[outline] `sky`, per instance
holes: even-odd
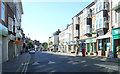
[[[42,2],[38,1],[37,3],[37,1],[33,2],[29,2],[25,1],[27,2],[22,2],[23,8],[24,15],[23,13],[22,18],[22,27],[26,36],[30,37],[33,40],[38,40],[42,43],[43,42],[48,42],[49,37],[52,36],[53,33],[59,29],[62,31],[63,30],[66,28],[67,24],[71,24],[72,22],[72,18],[82,10],[93,1],[83,2]]]

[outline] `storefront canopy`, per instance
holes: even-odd
[[[97,39],[103,39],[112,37],[112,35],[111,34],[107,34],[102,36],[97,37]]]
[[[3,25],[0,23],[0,34],[4,36],[8,36],[8,28]]]

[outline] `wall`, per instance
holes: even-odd
[[[6,37],[2,36],[2,62],[4,62],[8,60],[8,56],[7,54],[8,50],[7,52],[8,46],[8,42],[7,44],[8,37]]]

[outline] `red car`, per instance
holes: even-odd
[[[42,49],[42,51],[47,51],[47,49]]]

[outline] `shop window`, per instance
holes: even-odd
[[[106,42],[109,43],[110,43],[110,38],[106,39]]]
[[[99,40],[99,51],[102,50],[102,40]]]

